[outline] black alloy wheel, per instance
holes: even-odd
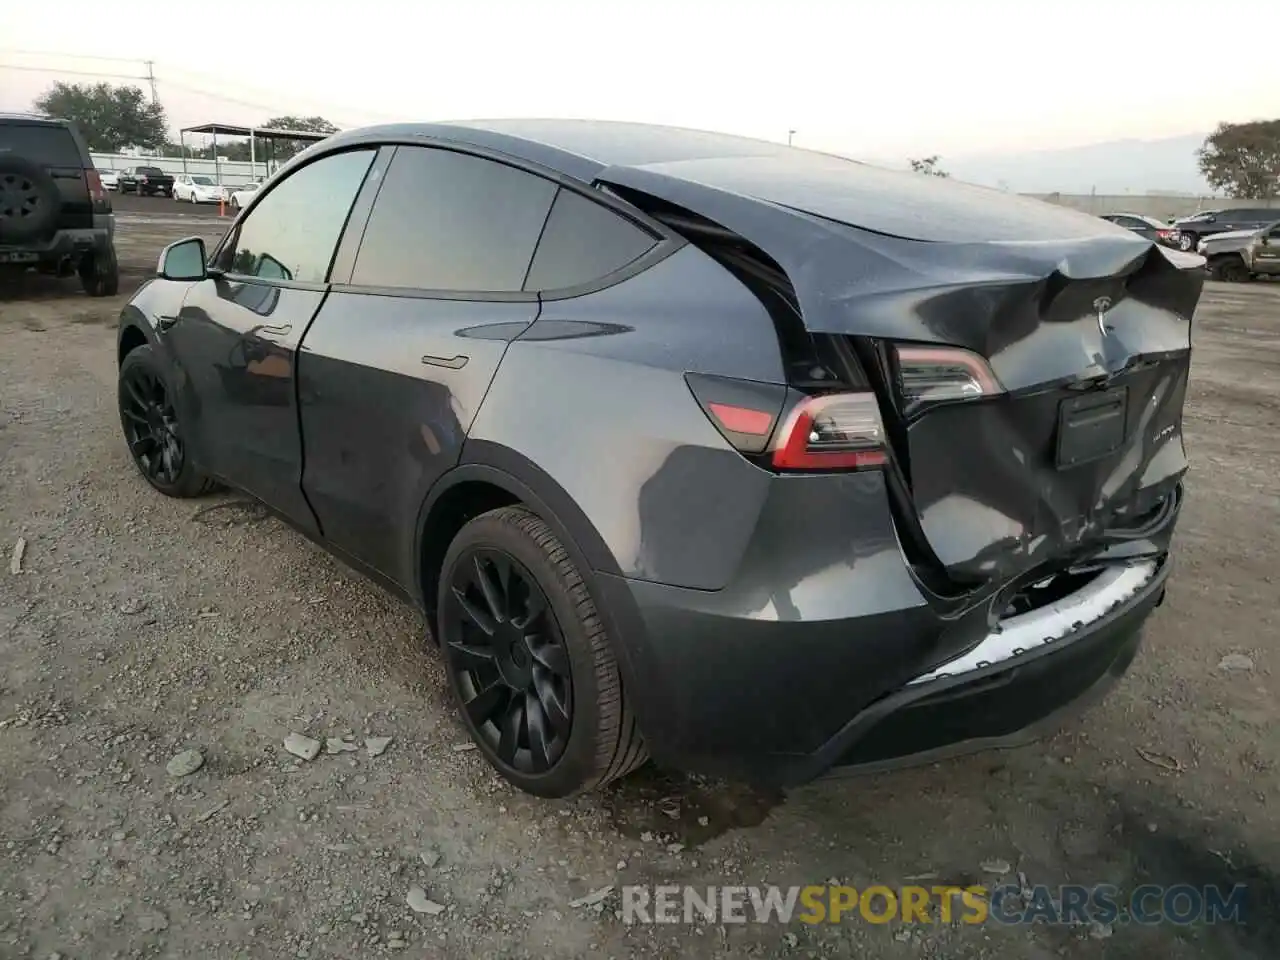
[[[163,380],[145,367],[136,366],[122,372],[120,404],[121,417],[129,447],[139,467],[150,481],[169,486],[176,484],[184,466],[184,448],[178,432],[176,412]]]
[[[150,346],[140,346],[129,352],[122,362],[119,373],[118,400],[121,423],[131,456],[140,472],[155,489],[168,496],[180,498],[196,497],[215,489],[216,484],[191,462],[190,452],[179,423],[172,389],[164,376]]]
[[[519,774],[536,776],[550,772],[565,754],[572,729],[574,707],[572,673],[563,633],[543,589],[525,566],[500,548],[475,547],[458,558],[449,574],[449,591],[442,617],[444,649],[468,724],[501,765]]]

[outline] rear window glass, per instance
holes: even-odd
[[[525,290],[548,290],[568,288],[596,281],[613,273],[640,257],[656,244],[655,238],[617,213],[571,190],[561,189],[555,200],[525,284]]]
[[[76,143],[69,130],[63,127],[22,124],[0,124],[0,154],[12,154],[46,165],[78,167],[82,165],[82,159]]]
[[[149,175],[163,175],[163,170],[157,167],[144,166],[137,168],[137,171],[142,174]]]

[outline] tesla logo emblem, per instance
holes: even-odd
[[[1110,333],[1110,328],[1106,325],[1105,318],[1107,313],[1112,306],[1112,300],[1108,297],[1099,297],[1093,301],[1093,308],[1096,313],[1098,327],[1102,336],[1107,337]]]

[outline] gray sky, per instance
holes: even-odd
[[[352,3],[257,0],[252,4],[115,5],[97,0],[58,0],[55,29],[32,31],[25,4],[0,2],[0,109],[24,109],[50,82],[115,78],[44,72],[34,68],[126,74],[144,73],[140,60],[154,60],[160,95],[175,126],[211,121],[260,122],[271,114],[322,114],[342,126],[386,120],[542,116],[624,119],[714,129],[784,141],[792,128],[800,145],[865,157],[945,156],[1067,146],[1127,137],[1156,138],[1280,113],[1280,91],[1263,69],[1176,70],[1180,57],[1219,39],[1204,29],[1207,6],[1192,0],[967,0],[645,0],[532,0],[362,0]]]

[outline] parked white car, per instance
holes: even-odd
[[[173,197],[175,201],[185,201],[193,203],[213,203],[224,202],[227,198],[227,192],[223,187],[217,184],[209,176],[181,174],[176,176],[173,191]]]
[[[262,185],[261,182],[254,182],[236,187],[230,194],[230,204],[233,209],[240,209],[247,205],[253,198]]]
[[[110,191],[117,191],[119,188],[119,172],[113,169],[100,169],[98,171],[101,183],[104,189]]]

